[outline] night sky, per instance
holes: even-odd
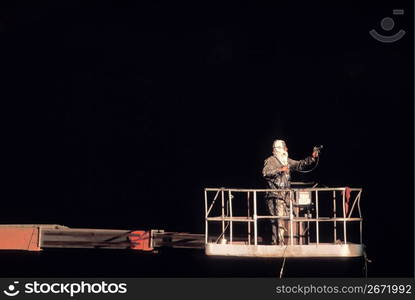
[[[261,188],[265,186],[261,174],[264,159],[270,155],[273,139],[286,139],[292,159],[301,159],[310,154],[314,145],[324,145],[319,166],[313,173],[296,175],[295,181],[315,181],[328,186],[363,187],[364,240],[372,263],[373,276],[413,277],[414,234],[413,85],[413,1],[391,1],[381,4],[376,1],[303,1],[270,3],[266,1],[244,2],[222,2],[100,1],[71,1],[14,2],[3,7],[0,16],[1,57],[3,90],[3,171],[5,175],[0,223],[48,223],[85,228],[162,229],[169,231],[204,233],[203,187],[230,187]],[[372,28],[386,35],[403,29],[408,33],[400,40],[392,44],[379,43],[368,34]],[[395,26],[389,33],[381,30],[380,21],[388,16],[394,18]],[[393,16],[392,9],[405,9],[405,15]]]

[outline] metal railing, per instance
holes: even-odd
[[[338,188],[312,188],[290,189],[249,189],[227,188],[205,188],[204,192],[205,204],[205,243],[209,243],[209,222],[221,222],[221,234],[216,238],[216,243],[228,233],[229,243],[233,243],[234,237],[234,223],[247,222],[247,241],[249,245],[253,241],[254,245],[258,245],[258,221],[262,219],[285,219],[289,226],[288,244],[294,245],[294,238],[293,227],[300,222],[300,225],[307,223],[308,237],[308,243],[310,243],[310,224],[315,224],[315,242],[318,246],[320,242],[320,222],[333,222],[333,243],[337,243],[338,225],[341,224],[343,228],[343,243],[348,244],[348,235],[347,224],[351,222],[359,222],[360,227],[359,232],[359,236],[360,244],[362,244],[362,217],[360,203],[362,188],[354,188],[342,187]],[[258,215],[258,195],[262,195],[270,192],[275,193],[288,192],[290,196],[287,204],[288,210],[287,216]],[[314,214],[307,213],[304,217],[299,217],[299,205],[296,200],[297,192],[310,192],[312,199],[312,204],[307,206],[315,208]],[[245,195],[247,211],[246,216],[234,216],[234,196],[241,193]],[[320,202],[329,200],[322,200],[321,194],[331,194],[332,203],[331,216],[327,217],[320,216]],[[212,210],[219,205],[219,214],[212,216]],[[341,200],[341,211],[336,210]],[[253,225],[253,239],[251,228]],[[213,193],[214,197],[210,197]]]

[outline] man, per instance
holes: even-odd
[[[319,151],[313,151],[312,156],[299,161],[293,160],[288,157],[288,149],[285,142],[282,140],[275,140],[273,144],[273,154],[265,160],[263,171],[263,176],[267,182],[268,188],[273,189],[290,189],[290,175],[291,171],[301,171],[314,163],[319,154]],[[266,195],[266,199],[269,211],[272,216],[287,216],[287,205],[289,202],[290,192],[268,192]],[[284,243],[284,234],[287,230],[284,225],[289,223],[287,221],[280,219],[271,219],[272,229],[272,243],[283,245]]]

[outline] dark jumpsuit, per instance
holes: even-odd
[[[315,159],[311,157],[308,157],[302,160],[298,161],[288,158],[289,172],[279,172],[278,169],[284,166],[283,165],[276,156],[270,156],[264,161],[263,176],[267,183],[269,189],[290,189],[290,175],[291,171],[300,171],[305,169],[314,163]],[[266,199],[269,211],[272,216],[287,216],[287,205],[289,202],[290,192],[266,192]],[[276,245],[278,240],[280,244],[284,244],[284,234],[287,230],[284,225],[287,221],[280,219],[276,220],[271,218],[272,230],[272,243]]]

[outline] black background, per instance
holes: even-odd
[[[0,213],[1,223],[50,223],[78,227],[138,229],[164,229],[170,231],[202,233],[204,229],[203,187],[231,187],[263,188],[261,173],[264,159],[270,155],[273,139],[286,139],[292,159],[301,159],[310,154],[314,145],[324,144],[319,168],[311,174],[295,176],[295,180],[314,180],[329,186],[363,187],[364,239],[372,263],[372,276],[413,276],[413,149],[413,1],[338,1],[334,2],[308,1],[270,4],[266,1],[245,2],[105,1],[43,1],[11,2],[1,9],[0,34],[2,40],[3,114],[4,185]],[[384,44],[374,40],[368,33],[372,29],[389,36],[402,28],[408,32],[399,42]],[[380,29],[380,20],[388,16],[395,20],[395,28],[389,33]],[[392,16],[392,9],[405,9],[404,16]]]

